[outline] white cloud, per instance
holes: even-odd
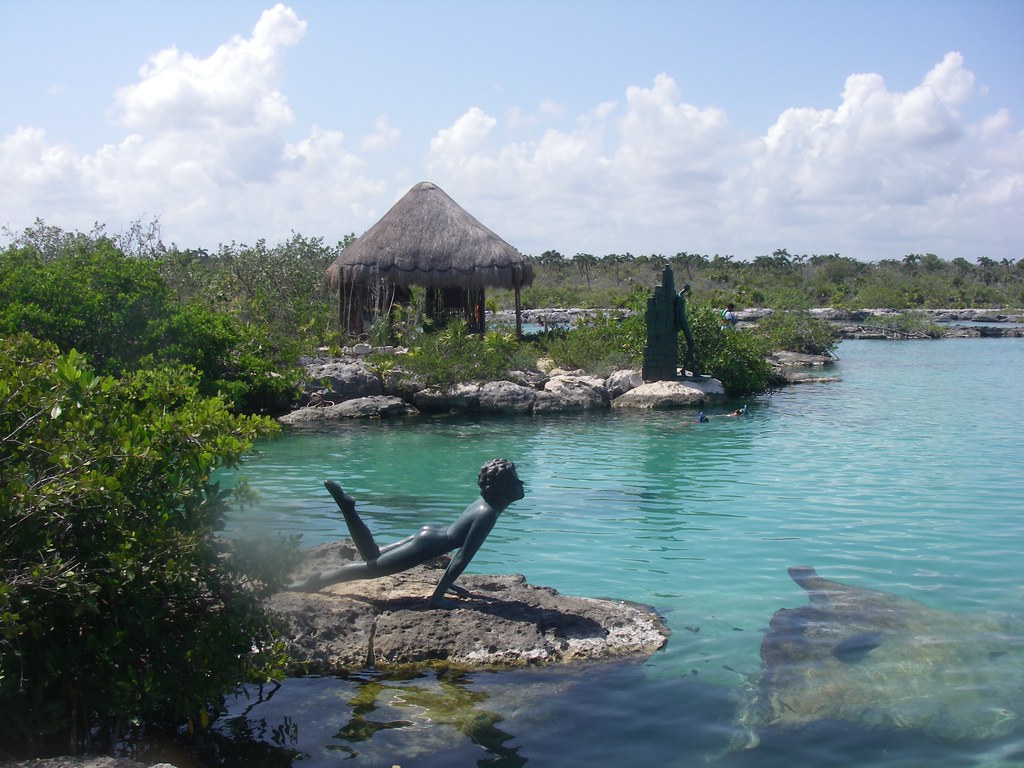
[[[573,131],[546,129],[536,141],[499,144],[483,141],[497,132],[497,121],[472,109],[432,140],[429,166],[438,183],[468,192],[481,203],[477,217],[500,233],[517,232],[529,245],[522,246],[530,252],[558,246],[557,240],[572,241],[571,251],[604,253],[684,238],[684,221],[713,218],[715,202],[707,192],[721,180],[720,162],[728,152],[725,115],[715,108],[702,109],[684,102],[672,77],[659,74],[650,88],[629,87],[624,103],[603,102],[577,120]]]
[[[674,177],[691,173],[703,174],[716,166],[715,160],[723,140],[723,130],[727,123],[724,113],[714,108],[702,109],[681,100],[679,91],[673,79],[667,75],[659,74],[650,89],[630,85],[626,92],[627,109],[619,124],[620,140],[615,160],[622,165],[623,178],[667,174]]]
[[[276,88],[283,50],[297,43],[304,34],[307,25],[290,9],[280,4],[262,14],[250,38],[235,37],[204,59],[170,48],[157,52],[139,71],[141,82],[119,89],[116,95],[115,117],[127,128],[140,131],[197,130],[221,131],[235,129],[247,132],[271,132],[291,122],[292,115],[284,95]]]
[[[495,118],[485,113],[477,107],[473,107],[456,121],[450,128],[442,129],[430,143],[431,150],[437,157],[451,159],[462,158],[481,148],[497,122]]]
[[[834,252],[873,260],[925,249],[953,258],[964,253],[966,243],[988,241],[984,229],[1011,218],[1011,208],[1021,200],[1022,133],[1013,133],[1010,115],[1000,112],[971,127],[959,111],[974,95],[974,75],[965,69],[960,54],[952,52],[926,74],[919,85],[904,92],[890,91],[879,74],[854,74],[848,78],[839,103],[830,109],[796,108],[785,110],[758,141],[742,144],[730,133],[727,118],[720,110],[686,103],[671,76],[659,74],[649,87],[629,86],[622,104],[607,101],[579,119],[573,131],[545,130],[536,141],[498,143],[503,126],[476,108],[469,111],[431,142],[430,168],[439,183],[461,191],[479,204],[478,217],[531,253],[552,247],[595,252],[701,250],[751,257],[785,246],[796,252]]]
[[[396,145],[401,135],[401,131],[397,128],[391,126],[386,115],[380,115],[375,123],[374,132],[363,137],[360,143],[360,147],[365,150],[382,150],[390,148]]]
[[[1023,234],[1024,136],[1005,109],[969,123],[962,112],[977,96],[974,77],[958,53],[949,53],[907,91],[891,91],[879,73],[850,74],[835,105],[786,109],[754,142],[739,137],[722,110],[689,102],[671,75],[658,73],[649,84],[630,86],[573,117],[556,101],[539,101],[527,114],[510,105],[499,118],[473,105],[446,126],[393,125],[387,114],[351,149],[340,125],[301,124],[281,88],[288,49],[301,41],[307,24],[281,4],[262,14],[248,37],[233,37],[205,58],[171,48],[149,57],[135,82],[115,92],[113,113],[125,133],[116,141],[85,153],[48,140],[43,128],[23,127],[0,139],[0,207],[10,224],[29,223],[39,216],[56,225],[88,229],[97,221],[115,227],[144,216],[159,215],[165,235],[183,245],[210,247],[221,241],[286,238],[291,231],[331,237],[365,230],[416,181],[435,181],[480,220],[528,254],[554,248],[567,253],[728,252],[747,259],[783,246],[793,253],[832,252],[873,260],[926,249],[947,258],[983,255],[1015,257]],[[405,145],[422,147],[423,157],[400,155]]]
[[[848,77],[840,105],[833,109],[792,109],[785,111],[754,146],[750,163],[733,174],[725,188],[735,222],[746,219],[763,238],[777,232],[776,242],[793,244],[793,237],[826,249],[831,236],[833,248],[858,257],[876,258],[883,248],[891,255],[920,250],[943,251],[947,259],[962,255],[965,243],[986,241],[977,216],[979,200],[991,197],[994,190],[1012,188],[1009,169],[986,163],[985,155],[1007,130],[1008,116],[993,115],[977,127],[968,126],[958,108],[972,98],[974,79],[958,53],[950,53],[925,76],[921,84],[905,92],[890,92],[878,74],[859,74]],[[1010,213],[988,207],[985,227]],[[979,163],[987,169],[980,175]]]
[[[282,133],[294,120],[284,94],[279,89],[285,50],[300,40],[307,26],[291,9],[279,4],[261,15],[249,38],[235,36],[205,59],[170,48],[153,55],[141,69],[138,82],[116,91],[114,113],[119,124],[131,130],[119,143],[104,146],[90,154],[76,154],[70,146],[48,144],[42,129],[24,128],[0,140],[0,168],[11,183],[0,191],[0,207],[12,222],[30,222],[38,216],[65,228],[89,228],[96,220],[115,226],[139,217],[158,216],[168,237],[188,245],[287,236],[290,231],[337,232],[337,220],[366,219],[365,201],[384,194],[382,183],[364,178],[365,162],[344,147],[342,132],[309,127],[307,137],[288,143]],[[377,127],[381,138],[398,135],[382,118]]]

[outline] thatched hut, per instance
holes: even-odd
[[[477,220],[434,184],[422,182],[416,185],[362,236],[345,248],[326,272],[330,284],[339,294],[339,321],[343,330],[355,336],[364,333],[374,318],[389,316],[394,306],[407,303],[412,285],[426,287],[426,312],[436,327],[442,327],[454,317],[464,318],[474,332],[483,334],[485,287],[513,289],[515,294],[516,332],[521,335],[520,289],[533,283],[532,266],[518,251]]]

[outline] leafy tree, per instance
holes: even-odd
[[[171,296],[153,262],[126,258],[109,239],[90,240],[78,238],[69,241],[67,247],[49,256],[31,247],[12,248],[0,253],[0,333],[10,334],[23,331],[56,344],[63,351],[74,349],[88,356],[93,365],[103,372],[112,373],[135,366],[144,353],[149,322],[167,317]]]
[[[488,332],[482,339],[477,335],[469,332],[466,322],[459,318],[448,323],[444,330],[438,333],[425,334],[418,339],[417,345],[401,358],[401,367],[424,381],[428,385],[447,385],[462,381],[489,380],[498,380],[506,378],[510,369],[515,366],[521,348],[513,335],[494,331]]]
[[[622,319],[602,314],[570,330],[548,334],[537,342],[541,354],[553,360],[558,367],[569,369],[584,369],[589,373],[606,376],[614,371],[638,366],[641,359],[646,332],[642,314]]]
[[[246,575],[213,533],[221,526],[227,497],[210,478],[218,467],[235,466],[257,437],[273,431],[272,421],[233,415],[221,399],[201,397],[187,373],[141,371],[121,378],[97,375],[77,352],[60,353],[55,347],[21,335],[0,338],[0,567],[0,739],[6,750],[27,755],[110,748],[132,724],[202,720],[221,694],[247,681],[264,680],[281,672],[281,656],[260,603],[261,596],[279,583],[289,559],[278,559],[280,574],[271,569],[257,581]]]
[[[784,350],[809,354],[824,355],[832,354],[837,346],[835,331],[827,321],[816,318],[807,311],[799,309],[776,309],[772,314],[761,319],[752,333],[762,338],[769,352]]]
[[[591,254],[578,253],[572,258],[572,263],[578,268],[581,278],[585,278],[588,286],[591,284],[591,275],[593,267],[598,263],[598,259]]]
[[[244,413],[278,414],[287,410],[299,385],[300,372],[293,360],[284,359],[282,350],[266,349],[266,341],[270,335],[266,329],[253,325],[245,326],[232,315],[212,310],[193,302],[177,306],[171,316],[151,326],[149,346],[154,351],[139,363],[144,366],[185,365],[199,372],[198,391],[205,396],[220,395],[238,411]]]
[[[57,345],[64,353],[75,349],[102,373],[115,374],[145,366],[190,364],[203,376],[198,388],[206,395],[221,393],[240,411],[271,413],[286,411],[298,378],[295,361],[299,354],[293,339],[299,333],[279,331],[277,335],[251,317],[247,323],[229,311],[226,301],[220,307],[201,304],[198,299],[181,303],[167,285],[157,260],[125,256],[110,239],[60,235],[51,228],[36,229],[34,240],[41,242],[0,251],[0,334],[24,332]]]
[[[697,304],[688,308],[687,316],[694,340],[696,357],[704,373],[710,374],[720,381],[727,395],[735,397],[751,394],[759,394],[767,390],[771,379],[771,370],[765,358],[768,350],[762,339],[746,331],[723,327],[721,315],[717,309],[708,305]],[[687,345],[684,335],[680,334],[679,360],[686,359]]]

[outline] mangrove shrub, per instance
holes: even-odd
[[[227,497],[211,479],[216,468],[235,466],[256,438],[274,429],[267,419],[235,415],[221,399],[201,397],[192,376],[183,370],[145,370],[118,378],[96,374],[77,351],[62,354],[53,345],[22,335],[0,338],[0,664],[0,752],[33,755],[109,749],[130,727],[138,724],[201,721],[222,694],[244,683],[277,675],[281,661],[260,597],[277,584],[289,563],[281,560],[281,573],[254,580],[240,570],[239,561],[213,533],[222,525]]]

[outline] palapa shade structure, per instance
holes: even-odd
[[[339,292],[339,321],[344,331],[355,335],[362,334],[374,317],[388,316],[394,305],[407,302],[411,285],[426,286],[426,311],[437,327],[443,327],[452,317],[463,317],[474,332],[484,333],[484,292],[486,287],[513,289],[515,293],[517,334],[521,334],[520,289],[533,283],[533,267],[518,251],[473,217],[437,186],[427,181],[416,185],[361,237],[345,248],[326,272],[330,285]]]

